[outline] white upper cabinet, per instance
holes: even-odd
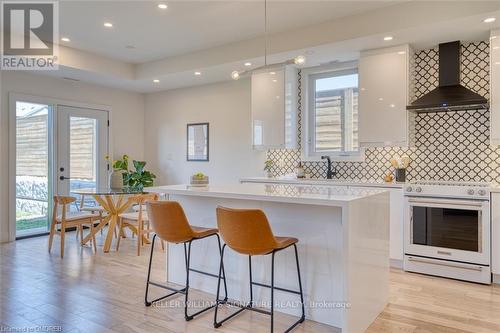
[[[492,145],[500,145],[500,30],[492,30],[490,37],[490,141]]]
[[[408,129],[408,112],[406,108],[408,101],[411,50],[408,44],[394,47],[365,51],[361,53],[359,64],[359,116],[359,138],[360,146],[365,147],[398,146],[409,146]]]
[[[252,137],[254,149],[283,148],[297,148],[297,70],[291,66],[279,69],[275,69],[257,73],[252,75],[251,89],[252,129],[253,134]]]

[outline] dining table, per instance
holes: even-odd
[[[125,187],[123,188],[90,188],[72,189],[71,193],[83,196],[92,196],[98,204],[104,208],[107,214],[105,214],[98,225],[94,229],[93,234],[89,234],[83,239],[82,243],[86,243],[91,240],[93,235],[94,235],[108,225],[107,231],[103,248],[103,253],[108,253],[112,244],[113,234],[116,226],[118,225],[119,215],[127,211],[133,203],[129,199],[131,196],[143,193],[142,189],[137,189]],[[137,230],[133,230],[134,226],[130,226],[132,232],[137,233]],[[124,235],[120,233],[117,237],[124,237]]]

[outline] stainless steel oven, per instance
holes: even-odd
[[[404,237],[405,241],[405,260],[404,265],[406,270],[484,283],[491,283],[490,256],[490,209],[489,200],[406,196],[405,219]]]

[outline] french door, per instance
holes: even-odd
[[[62,105],[43,98],[14,96],[11,103],[11,133],[12,142],[10,155],[12,159],[11,185],[10,189],[11,203],[11,225],[15,225],[15,236],[20,237],[46,233],[50,226],[53,195],[71,195],[71,191],[77,188],[93,188],[107,186],[107,164],[105,157],[108,153],[108,111]],[[71,209],[76,210],[78,206],[74,205]],[[89,201],[93,198],[84,198]]]
[[[56,172],[57,192],[60,195],[70,195],[73,190],[80,188],[101,188],[106,186],[107,182],[107,171],[108,165],[105,156],[108,155],[108,111],[97,110],[67,106],[57,106],[57,168]]]

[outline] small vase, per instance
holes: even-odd
[[[110,188],[117,188],[117,189],[125,187],[124,186],[124,181],[123,176],[125,172],[122,170],[116,170],[112,172],[110,178]]]
[[[396,182],[405,182],[406,180],[406,169],[402,168],[396,168]]]

